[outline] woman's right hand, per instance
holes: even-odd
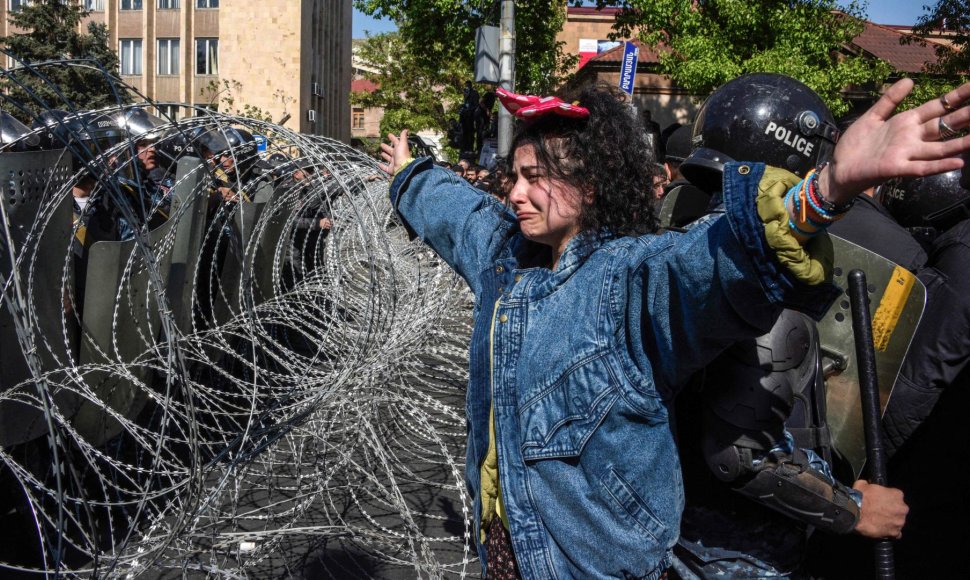
[[[411,157],[408,144],[408,130],[403,130],[400,135],[388,134],[388,139],[389,143],[381,143],[381,157],[387,162],[379,165],[380,169],[393,176],[398,169]]]

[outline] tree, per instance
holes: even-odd
[[[965,77],[970,74],[970,0],[938,0],[934,7],[924,6],[925,13],[919,18],[912,31],[919,37],[924,38],[940,32],[946,33],[950,46],[940,44],[935,48],[939,61],[929,67],[929,72],[949,77]]]
[[[727,81],[747,72],[776,72],[799,79],[818,93],[837,117],[851,107],[841,93],[845,88],[871,86],[875,92],[892,70],[885,62],[840,50],[862,31],[864,16],[860,5],[854,1],[847,6],[837,6],[835,0],[643,0],[620,1],[598,0],[598,6],[618,6],[621,10],[614,28],[618,36],[628,37],[636,32],[640,40],[658,51],[660,73],[670,76],[678,85],[698,94],[706,94]]]
[[[902,38],[901,42],[905,44],[916,42],[926,45],[928,37],[932,37],[942,32],[946,34],[950,44],[936,43],[934,48],[939,61],[927,66],[925,73],[917,76],[914,90],[901,105],[902,109],[914,107],[949,91],[970,79],[970,18],[970,0],[940,0],[934,7],[924,6],[925,13],[919,19],[913,29],[913,35]]]
[[[472,77],[476,29],[484,25],[498,25],[500,16],[500,2],[493,0],[354,0],[355,7],[369,15],[393,19],[396,24],[405,47],[414,52],[416,65],[429,71],[450,63],[458,63],[466,70],[468,79]],[[561,83],[563,77],[571,72],[578,59],[564,51],[563,42],[557,42],[556,37],[565,22],[567,0],[524,0],[515,2],[516,46],[516,89],[522,92],[541,93],[549,92]]]
[[[366,76],[381,86],[377,93],[352,95],[354,105],[384,107],[385,115],[381,127],[382,133],[408,128],[412,130],[431,129],[445,133],[456,116],[455,108],[461,101],[464,82],[473,78],[474,66],[475,30],[484,24],[498,25],[500,3],[492,0],[355,0],[354,5],[365,14],[394,20],[398,27],[397,33],[369,37],[360,47],[358,56],[380,72]],[[563,43],[555,40],[565,21],[566,0],[527,0],[516,2],[516,91],[543,95],[553,91],[574,67],[578,59],[564,51]]]
[[[117,54],[109,47],[107,29],[103,24],[89,23],[87,35],[79,32],[80,22],[89,13],[76,2],[59,0],[37,0],[8,15],[10,23],[24,31],[0,38],[0,43],[16,60],[25,65],[16,68],[0,79],[0,86],[11,105],[10,112],[24,121],[30,121],[35,114],[45,108],[62,108],[70,110],[93,109],[130,101],[130,94],[112,77],[119,67]],[[66,59],[92,59],[92,62],[36,66],[43,63]]]
[[[444,103],[461,102],[462,95],[459,89],[468,78],[468,68],[455,61],[443,61],[440,66],[432,68],[424,62],[423,55],[408,50],[400,32],[370,36],[357,46],[357,57],[365,66],[378,72],[364,75],[379,87],[372,93],[360,92],[351,94],[351,101],[355,106],[384,108],[384,114],[380,129],[382,135],[392,132],[398,132],[405,128],[415,131],[426,129],[447,130],[450,120]]]

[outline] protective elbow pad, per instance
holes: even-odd
[[[833,483],[811,469],[787,462],[777,463],[765,464],[746,484],[735,488],[741,494],[790,517],[824,530],[836,533],[847,533],[853,530],[859,518],[859,508],[841,484]]]

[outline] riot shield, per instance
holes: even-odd
[[[133,420],[148,400],[146,386],[153,380],[152,369],[137,362],[143,354],[156,347],[161,324],[158,294],[164,293],[172,258],[172,231],[176,221],[171,219],[148,233],[150,255],[136,247],[136,240],[119,242],[103,241],[93,244],[89,251],[86,292],[83,312],[80,362],[85,368],[83,376],[98,401],[84,401],[73,421],[79,435],[93,445],[100,445],[121,432],[122,424],[109,413],[107,409]],[[157,268],[157,275],[161,276],[163,288],[156,288],[150,280],[153,268]]]
[[[68,294],[73,286],[70,246],[73,233],[71,196],[64,186],[71,175],[71,158],[61,150],[31,152],[3,152],[0,156],[0,201],[6,221],[0,219],[0,285],[4,290],[0,302],[0,444],[5,447],[29,441],[47,433],[48,426],[37,389],[48,383],[39,376],[66,368],[75,355],[77,330]],[[65,388],[53,394],[53,401],[62,415],[70,418],[76,411],[79,399]],[[32,371],[26,354],[28,350],[37,368]],[[18,336],[19,331],[30,336]]]
[[[250,287],[255,256],[264,243],[266,231],[265,225],[260,222],[262,214],[273,193],[272,186],[264,182],[259,184],[251,193],[251,201],[238,201],[232,209],[232,218],[228,238],[220,239],[220,243],[226,245],[225,261],[219,278],[221,291],[220,298],[214,306],[217,322],[222,324],[239,312],[241,304],[241,293]],[[257,264],[268,272],[257,271],[259,277],[272,276],[272,261],[255,260]],[[274,223],[272,229],[278,237],[282,230],[282,225]],[[255,230],[261,228],[260,233]],[[262,301],[257,298],[257,303]],[[282,219],[277,216],[276,220]]]
[[[194,157],[184,157],[178,161],[175,184],[170,193],[172,200],[170,217],[177,222],[171,256],[171,264],[167,287],[168,298],[177,328],[184,333],[190,332],[192,321],[192,302],[196,279],[196,270],[201,250],[202,240],[205,233],[206,210],[208,201],[205,189],[208,182],[208,175],[201,160]]]
[[[867,275],[880,395],[880,407],[883,411],[925,306],[926,298],[925,287],[911,272],[872,252],[831,234],[835,259],[834,282],[842,288],[847,288],[847,274],[853,269],[862,269]],[[848,296],[844,293],[832,306],[818,325],[826,383],[827,418],[835,450],[851,465],[856,478],[862,472],[866,456],[859,385]]]
[[[691,184],[685,184],[674,188],[664,196],[658,215],[659,224],[661,228],[676,228],[683,227],[703,216],[708,214],[711,196]]]

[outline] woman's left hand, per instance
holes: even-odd
[[[890,87],[879,100],[842,135],[835,149],[832,160],[819,177],[822,194],[830,201],[839,204],[846,202],[862,191],[897,176],[926,176],[958,169],[965,163],[958,155],[970,149],[970,136],[942,140],[946,128],[958,132],[970,126],[970,107],[966,106],[970,96],[970,82],[916,108],[894,115],[895,109],[912,90],[914,81],[904,78]]]
[[[396,171],[411,157],[408,144],[408,130],[403,130],[400,135],[388,134],[389,143],[381,143],[381,157],[387,162],[379,165],[380,169],[393,176]]]

